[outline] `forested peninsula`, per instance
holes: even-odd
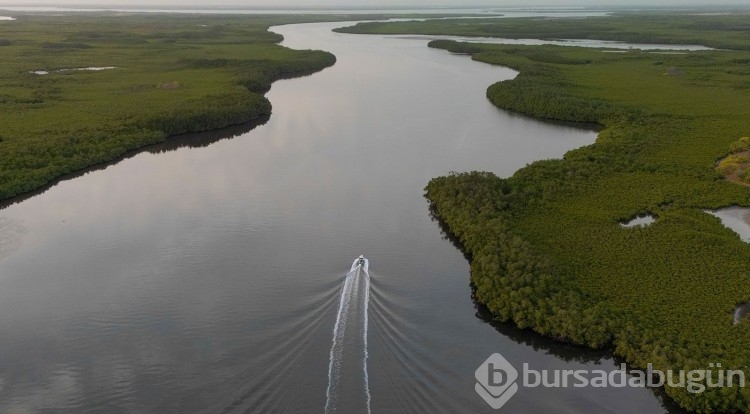
[[[281,36],[267,31],[271,25],[343,18],[327,16],[214,16],[206,15],[81,13],[75,14],[16,14],[16,20],[0,22],[0,53],[3,57],[0,75],[0,200],[34,190],[65,174],[119,158],[128,151],[163,141],[169,136],[215,129],[248,122],[271,114],[271,104],[264,96],[274,80],[311,74],[336,63],[334,55],[321,51],[297,51],[280,46]]]
[[[562,341],[598,348],[611,347],[632,366],[669,370],[707,369],[714,362],[726,368],[743,370],[750,379],[750,320],[733,325],[733,309],[750,300],[750,246],[705,210],[734,205],[750,206],[750,189],[727,176],[732,167],[718,161],[747,150],[750,122],[750,25],[747,16],[683,16],[638,14],[568,20],[556,19],[437,20],[424,22],[364,23],[340,31],[358,33],[395,33],[592,39],[693,44],[721,47],[725,50],[669,52],[589,49],[580,47],[496,45],[435,40],[429,46],[469,55],[475,60],[510,67],[520,72],[516,78],[489,86],[486,97],[498,107],[543,119],[595,123],[602,128],[595,144],[568,152],[563,159],[536,161],[505,179],[486,172],[457,173],[433,179],[425,188],[432,212],[458,241],[471,261],[471,278],[478,299],[499,319]],[[665,392],[681,406],[695,412],[750,412],[750,389],[733,386],[694,394],[680,387],[666,387]],[[657,221],[645,227],[624,228],[620,223],[641,215],[652,215]]]

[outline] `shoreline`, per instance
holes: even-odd
[[[244,123],[232,125],[213,130],[180,134],[166,137],[163,141],[144,145],[136,148],[130,149],[113,159],[96,163],[75,171],[63,174],[43,185],[30,191],[6,198],[0,200],[0,211],[6,208],[42,194],[63,182],[76,179],[90,173],[106,169],[121,162],[146,152],[157,153],[172,151],[182,148],[200,148],[227,139],[234,139],[249,132],[258,127],[268,122],[270,115],[263,115]]]
[[[471,281],[476,290],[476,299],[490,310],[494,318],[560,342],[582,345],[594,349],[614,347],[616,355],[635,367],[643,367],[652,362],[660,369],[682,367],[685,362],[669,354],[650,355],[645,337],[654,337],[681,354],[721,359],[707,355],[720,349],[690,342],[678,345],[672,337],[686,331],[699,338],[719,326],[727,336],[738,335],[733,323],[733,306],[743,298],[729,287],[706,302],[700,318],[677,328],[661,324],[632,327],[633,322],[648,317],[637,303],[653,300],[639,286],[656,284],[677,303],[694,300],[704,283],[742,284],[720,265],[708,279],[703,267],[731,261],[718,252],[710,264],[694,265],[698,282],[677,282],[669,270],[680,262],[652,260],[643,263],[643,248],[662,258],[661,250],[697,251],[713,258],[719,233],[725,251],[743,252],[742,257],[750,257],[748,246],[700,210],[750,202],[744,186],[713,181],[715,160],[710,150],[694,168],[696,177],[689,179],[675,167],[662,171],[646,163],[646,173],[636,169],[655,156],[649,145],[669,153],[666,143],[676,139],[703,142],[701,119],[694,120],[626,102],[586,95],[586,87],[567,80],[579,68],[590,73],[585,52],[574,51],[566,53],[554,48],[502,47],[439,41],[429,44],[449,52],[468,52],[474,60],[504,66],[520,72],[514,79],[488,86],[487,96],[496,107],[536,119],[592,122],[601,126],[595,144],[570,151],[563,160],[536,161],[507,179],[474,172],[435,178],[425,188],[431,209],[446,226],[451,238],[458,240],[471,266]],[[744,406],[745,400],[739,393],[722,396],[692,395],[679,388],[662,388],[671,401],[692,412],[699,406]],[[631,231],[619,231],[619,217],[636,215],[639,211],[652,211],[660,216],[659,224]],[[645,202],[640,199],[652,191],[657,173],[661,191],[669,191],[676,181],[705,190],[683,190],[681,198],[664,199],[657,191]],[[707,241],[696,246],[671,240],[670,232],[694,231],[698,219]],[[729,152],[730,142],[738,139],[722,136],[726,143],[716,142],[714,151]],[[581,266],[590,257],[609,265],[601,269]],[[608,251],[607,237],[632,249]],[[742,352],[734,348],[726,358],[742,358]],[[617,316],[616,309],[624,308],[633,315],[627,317]],[[528,269],[518,277],[508,269]],[[615,294],[609,286],[629,286],[630,291],[620,287]],[[621,267],[629,270],[613,276],[612,271]],[[665,157],[663,163],[670,166],[673,160]],[[642,56],[646,62],[657,58]],[[557,308],[549,313],[536,311]],[[680,93],[693,92],[691,86]],[[691,218],[682,224],[684,214]]]
[[[66,59],[71,50],[82,50],[85,56],[76,58],[87,67],[112,49],[137,54],[136,69],[114,75],[102,72],[59,74],[55,76],[28,78],[34,88],[45,91],[38,103],[28,103],[11,94],[3,103],[7,108],[7,124],[0,140],[6,154],[0,169],[5,182],[0,195],[0,205],[7,206],[45,190],[60,182],[121,160],[155,145],[182,139],[182,135],[207,131],[220,133],[224,128],[261,122],[272,114],[272,105],[265,96],[275,81],[309,76],[335,65],[337,57],[325,51],[298,51],[279,45],[284,39],[268,29],[282,23],[295,24],[305,19],[281,17],[243,23],[243,27],[257,29],[258,33],[224,31],[214,35],[206,25],[190,26],[191,20],[211,18],[213,23],[235,23],[241,20],[211,16],[189,16],[169,18],[169,23],[178,30],[187,26],[198,38],[222,36],[217,44],[232,48],[233,36],[242,36],[249,54],[238,54],[235,47],[213,59],[193,59],[179,53],[187,46],[204,47],[208,44],[182,34],[186,40],[166,44],[173,59],[183,59],[173,62],[165,58],[165,68],[151,73],[152,63],[144,62],[141,54],[162,47],[159,33],[131,34],[131,30],[139,23],[162,22],[164,18],[159,16],[111,17],[118,28],[133,37],[119,49],[109,44],[102,24],[88,17],[77,15],[83,29],[90,28],[91,32],[75,32],[76,26],[67,27],[76,36],[96,34],[75,43],[43,43],[56,47],[42,55],[42,63],[57,54]],[[16,22],[5,34],[12,46],[19,30],[34,30],[34,26],[56,18],[52,16],[31,16],[20,24]],[[95,102],[93,113],[103,112],[99,118],[80,110],[74,114],[87,114],[67,120],[67,104],[58,104],[62,98],[75,104],[79,95],[86,108]],[[28,110],[35,110],[34,116],[43,119],[26,127]],[[24,72],[8,79],[9,83],[31,76]],[[105,109],[114,104],[122,108],[119,113]],[[142,45],[149,44],[140,52],[129,44]],[[164,81],[178,86],[171,88],[160,88]],[[112,87],[99,79],[113,79]],[[58,85],[78,88],[69,92]],[[148,85],[148,77],[160,79]],[[33,46],[22,45],[22,52]],[[140,96],[146,105],[138,105]],[[71,79],[81,82],[76,86]],[[150,102],[151,96],[159,100]],[[69,44],[73,49],[62,47]]]

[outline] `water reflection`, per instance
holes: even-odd
[[[748,317],[749,314],[750,316],[750,303],[749,303],[738,306],[735,310],[734,315],[734,319],[733,321],[735,325],[740,323],[742,319]]]
[[[475,317],[466,258],[440,235],[440,230],[425,211],[423,188],[430,178],[454,171],[487,170],[506,177],[533,160],[562,156],[569,149],[592,143],[595,132],[543,123],[501,112],[485,99],[489,84],[515,76],[515,72],[428,48],[422,40],[395,40],[330,33],[340,23],[285,26],[272,29],[284,35],[287,47],[330,50],[339,58],[336,65],[312,76],[275,83],[268,96],[275,108],[269,122],[231,140],[209,136],[174,140],[60,182],[35,197],[24,196],[2,210],[2,216],[26,229],[20,247],[0,261],[0,404],[0,412],[39,412],[61,410],[80,412],[320,412],[324,406],[331,338],[341,281],[353,258],[363,253],[369,258],[372,281],[372,350],[369,361],[373,412],[493,412],[474,392],[474,371],[491,353],[500,352],[514,364],[532,363],[536,367],[575,369],[588,363],[562,359],[506,337]],[[657,399],[648,390],[544,390],[520,391],[508,409],[530,413],[611,411],[624,412],[663,412]],[[601,366],[614,370],[614,362],[604,359]]]
[[[656,217],[652,215],[640,215],[626,222],[620,222],[621,227],[625,228],[646,227],[652,224],[656,221]]]
[[[530,39],[513,39],[493,37],[474,37],[458,36],[436,35],[384,35],[385,37],[399,39],[439,40],[437,39],[451,40],[459,42],[479,43],[513,45],[550,45],[610,49],[623,49],[623,51],[634,50],[652,51],[661,50],[698,51],[715,50],[712,48],[700,45],[659,44],[653,43],[634,43],[588,39],[572,39],[552,40]]]
[[[611,349],[598,350],[559,342],[533,332],[533,331],[520,329],[510,322],[500,322],[494,319],[491,313],[487,307],[477,301],[474,293],[475,287],[471,286],[473,294],[472,297],[476,310],[476,317],[491,326],[501,334],[519,344],[527,346],[538,352],[542,352],[568,362],[578,362],[578,363],[599,365],[605,360],[615,358]]]
[[[738,234],[743,241],[750,243],[750,207],[733,206],[717,210],[707,210],[706,212],[720,219],[723,224]]]
[[[22,244],[24,236],[28,231],[25,226],[17,220],[0,216],[0,260],[8,256],[19,249]]]
[[[164,142],[159,143],[127,152],[121,156],[109,162],[99,164],[67,174],[36,190],[15,197],[0,201],[0,210],[12,205],[20,203],[30,198],[35,197],[44,193],[61,182],[75,179],[97,171],[104,170],[123,161],[134,157],[142,153],[158,154],[177,150],[183,148],[202,148],[223,140],[235,138],[245,134],[268,121],[270,117],[264,116],[251,122],[232,126],[218,130],[187,134],[167,138]]]
[[[746,243],[750,243],[750,207],[733,206],[716,210],[706,210],[707,213],[719,218],[724,226],[732,230]],[[738,305],[733,314],[733,324],[738,324],[750,314],[750,303]]]

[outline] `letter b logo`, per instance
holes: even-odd
[[[494,409],[500,409],[518,390],[518,386],[515,382],[518,377],[518,372],[501,354],[495,353],[488,359],[476,370],[475,375],[478,382],[475,386],[476,392]]]

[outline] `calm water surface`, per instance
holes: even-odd
[[[632,219],[627,222],[621,222],[620,225],[625,228],[645,227],[652,224],[656,221],[656,217],[652,215],[646,215],[642,216],[638,216]]]
[[[750,243],[750,208],[735,206],[724,208],[717,210],[707,210],[706,212],[719,218],[725,226],[733,230],[745,243]],[[736,306],[734,313],[734,323],[737,324],[743,319],[750,316],[750,302]]]
[[[709,210],[706,212],[719,218],[725,226],[737,233],[743,241],[750,242],[750,208],[735,206],[724,208],[717,210]]]
[[[677,54],[678,52],[658,52],[661,51],[682,51],[678,53],[681,54],[691,51],[698,51],[715,50],[709,47],[698,45],[665,44],[653,43],[631,43],[615,41],[588,39],[574,39],[552,40],[530,39],[513,39],[493,37],[474,37],[458,36],[436,35],[388,35],[391,37],[405,39],[415,39],[430,40],[439,39],[452,40],[460,42],[471,42],[476,43],[499,44],[538,45],[547,45],[570,46],[593,48],[616,49],[617,52],[624,50],[638,50],[651,51],[652,53]],[[605,52],[615,52],[612,50],[605,50]]]
[[[283,26],[273,29],[285,36],[288,47],[325,49],[337,55],[338,65],[313,76],[275,83],[269,95],[275,112],[265,125],[194,136],[155,147],[106,168],[92,171],[0,210],[0,412],[151,413],[324,412],[333,332],[342,286],[353,259],[363,252],[370,260],[368,368],[372,412],[493,412],[474,392],[474,371],[491,354],[498,351],[519,368],[526,361],[535,369],[615,368],[610,355],[557,344],[504,325],[489,325],[471,298],[467,261],[430,218],[422,190],[430,178],[453,171],[488,170],[506,177],[533,160],[562,156],[566,150],[592,143],[595,132],[539,122],[497,110],[485,98],[485,88],[495,81],[514,77],[514,72],[425,47],[426,41],[336,34],[329,31],[342,23]],[[509,412],[544,413],[661,413],[667,410],[653,391],[626,389],[521,389],[508,405]],[[339,412],[355,412],[356,405],[339,407]]]

